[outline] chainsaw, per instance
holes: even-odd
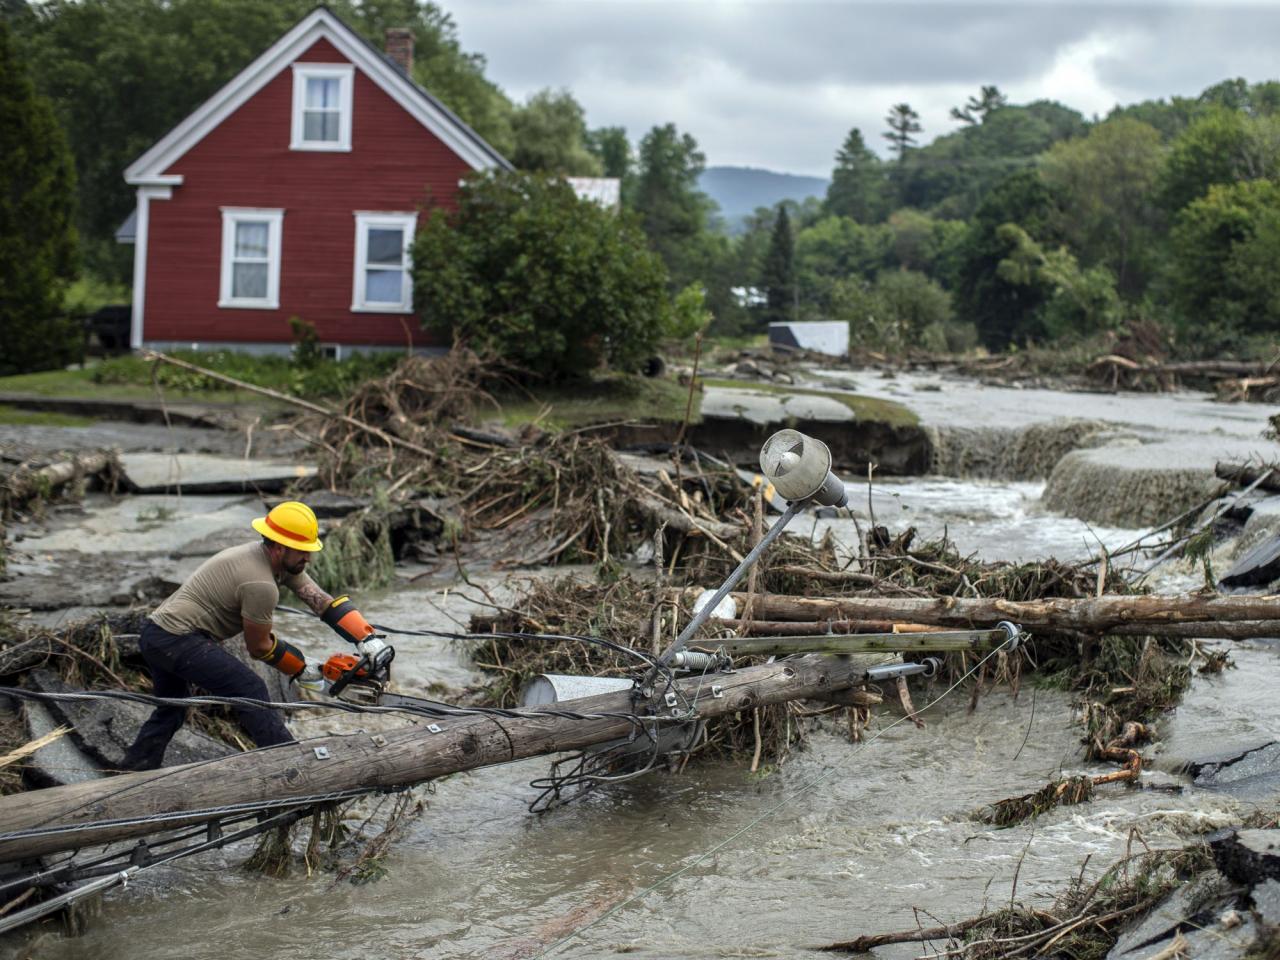
[[[384,706],[436,709],[450,709],[450,705],[424,698],[388,693],[387,688],[391,678],[391,667],[397,652],[354,607],[348,597],[342,596],[332,601],[321,618],[342,637],[354,645],[356,653],[334,653],[322,665],[320,672],[326,695],[357,705]]]
[[[391,665],[395,658],[395,649],[380,636],[372,635],[356,643],[356,653],[334,653],[323,664],[320,671],[324,684],[324,691],[327,695],[351,704],[363,706],[401,707],[417,709],[449,711],[458,709],[453,705],[425,698],[388,692],[387,688],[391,678]]]

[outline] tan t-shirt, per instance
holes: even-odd
[[[220,642],[239,633],[243,630],[242,619],[270,626],[279,597],[279,590],[261,541],[224,549],[201,564],[188,580],[150,615],[150,620],[164,630],[177,636],[202,631]],[[285,575],[280,582],[296,591],[313,581],[303,572],[297,575]]]

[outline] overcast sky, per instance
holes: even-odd
[[[695,137],[711,165],[739,165],[828,177],[835,153],[851,127],[859,127],[872,148],[884,154],[884,118],[890,105],[906,101],[922,115],[923,142],[957,127],[947,114],[985,84],[997,84],[1015,103],[1053,98],[1087,115],[1104,115],[1115,105],[1175,95],[1192,96],[1224,78],[1280,79],[1280,0],[1110,3],[993,3],[821,0],[441,0],[457,24],[462,47],[487,57],[487,76],[518,102],[542,88],[568,88],[585,109],[589,127],[623,126],[634,143],[654,125],[671,122]]]

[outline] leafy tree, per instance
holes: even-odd
[[[1175,315],[1187,337],[1208,350],[1231,345],[1242,335],[1280,333],[1280,245],[1280,183],[1268,180],[1254,180],[1211,187],[1205,196],[1192,202],[1180,214],[1171,235],[1170,286]]]
[[[848,217],[863,223],[877,222],[880,218],[884,200],[885,178],[882,162],[865,144],[859,129],[854,128],[849,133],[836,158],[836,162],[826,196],[825,211],[832,215]]]
[[[924,210],[941,219],[969,219],[992,187],[1012,172],[1035,164],[1040,154],[1058,141],[1082,135],[1088,128],[1081,114],[1052,101],[1036,101],[1026,105],[1007,105],[986,115],[985,121],[936,138],[931,144],[910,151],[893,172],[899,186],[898,204]]]
[[[62,298],[66,283],[74,276],[76,251],[73,160],[50,103],[36,92],[5,21],[0,21],[0,102],[0,343],[0,375],[60,367],[73,359],[78,333],[61,312]]]
[[[653,249],[658,252],[671,275],[674,289],[680,289],[701,278],[708,258],[707,223],[714,204],[698,187],[698,178],[705,167],[705,156],[698,148],[696,140],[689,134],[680,134],[674,124],[653,127],[640,143],[638,171],[631,189],[630,205],[639,213],[644,231]]]
[[[556,92],[544,90],[531,96],[525,105],[516,112],[511,121],[515,146],[509,158],[517,168],[525,171],[553,173],[569,176],[599,176],[603,170],[600,162],[586,147],[587,134],[583,109],[567,90]]]
[[[1053,286],[1042,278],[1030,283],[1013,283],[999,274],[1000,264],[1014,252],[1015,244],[999,230],[1005,223],[1014,223],[1051,245],[1060,245],[1062,238],[1058,231],[1057,198],[1052,188],[1034,171],[1026,170],[1010,175],[995,187],[979,207],[959,249],[955,304],[960,319],[974,325],[983,343],[991,349],[1001,349],[1012,343],[1025,343],[1043,335],[1042,309],[1054,293]]]
[[[984,123],[989,114],[1008,104],[1008,98],[994,85],[982,85],[978,97],[970,97],[962,108],[952,107],[949,114],[953,119],[969,125]]]
[[[1001,278],[1013,284],[1042,287],[1047,284],[1055,291],[1045,306],[1044,323],[1047,334],[1053,339],[1092,334],[1115,328],[1122,319],[1122,309],[1113,277],[1105,267],[1097,266],[1083,271],[1069,250],[1061,246],[1054,250],[1046,250],[1019,226],[1008,222],[997,229],[997,235],[1010,246],[1008,256],[999,264],[998,273]]]
[[[1172,144],[1160,175],[1159,198],[1166,211],[1174,214],[1193,200],[1203,196],[1213,184],[1226,184],[1244,180],[1272,177],[1280,173],[1280,117],[1270,116],[1255,118],[1238,111],[1216,106],[1205,110]]]
[[[872,290],[880,309],[881,321],[891,325],[903,346],[917,344],[927,328],[933,325],[944,325],[951,320],[950,295],[937,283],[919,272],[908,270],[890,270],[879,274]]]
[[[762,316],[765,323],[790,321],[796,319],[796,299],[794,242],[786,203],[778,206],[769,248],[765,258],[759,284],[768,299]]]
[[[883,271],[872,284],[855,277],[841,282],[835,287],[831,317],[849,322],[851,343],[870,348],[896,350],[922,346],[938,350],[947,349],[945,329],[951,322],[950,295],[935,282],[917,272],[900,270]]]
[[[1060,215],[1061,229],[1084,265],[1104,264],[1115,276],[1119,292],[1132,299],[1142,292],[1155,266],[1156,241],[1163,219],[1154,201],[1155,187],[1164,156],[1159,131],[1135,119],[1122,117],[1095,126],[1085,138],[1057,143],[1045,156],[1040,167],[1045,180],[1065,196]]]
[[[652,353],[659,338],[672,331],[667,276],[660,259],[647,249],[635,217],[608,211],[582,199],[560,178],[502,172],[470,180],[454,213],[435,209],[413,247],[415,296],[425,326],[445,336],[455,336],[489,350],[536,375],[556,380],[585,377],[603,361],[621,370],[636,370]]]
[[[600,161],[604,176],[618,178],[623,181],[631,175],[633,164],[633,153],[624,128],[617,126],[598,128],[587,133],[586,148]]]
[[[821,320],[837,310],[838,286],[853,278],[868,282],[891,261],[892,234],[888,225],[865,225],[846,217],[829,216],[798,232],[795,245],[796,277],[802,307]]]
[[[909,147],[915,146],[917,142],[913,135],[922,131],[918,113],[906,103],[900,103],[893,106],[885,120],[890,129],[881,135],[890,141],[891,151],[897,154],[899,162],[904,158]]]
[[[934,239],[934,220],[926,214],[911,208],[900,208],[889,217],[888,224],[893,236],[893,254],[898,266],[907,270],[923,271],[931,264],[936,252],[933,247]]]

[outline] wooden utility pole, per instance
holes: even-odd
[[[1195,623],[1238,623],[1280,620],[1280,595],[1269,596],[1198,594],[1175,596],[1135,595],[1129,596],[1107,595],[1095,598],[1012,601],[996,598],[887,598],[881,597],[805,598],[771,594],[754,594],[754,612],[762,619],[819,622],[826,620],[862,620],[899,621],[953,627],[990,626],[1005,619],[1030,631],[1100,633],[1140,626],[1158,634],[1166,626]],[[690,606],[700,591],[695,588],[679,591],[678,599]],[[747,595],[738,593],[732,595],[740,606],[747,601]],[[1187,635],[1176,628],[1169,632]]]
[[[216,809],[236,805],[242,812],[267,803],[317,797],[359,788],[392,789],[414,785],[443,775],[514,760],[572,750],[627,737],[636,727],[624,717],[582,720],[549,715],[547,711],[587,714],[632,714],[637,706],[626,691],[522,710],[516,718],[468,715],[431,721],[418,718],[403,729],[372,736],[366,733],[323,737],[236,754],[226,758],[0,797],[0,863],[129,839],[177,827],[217,821],[229,815]],[[685,715],[684,702],[696,707],[696,719],[705,719],[779,702],[820,697],[863,684],[869,667],[898,659],[881,655],[835,657],[814,656],[681,680],[675,685],[684,701],[674,709],[667,704],[662,687],[647,706],[668,717]]]

